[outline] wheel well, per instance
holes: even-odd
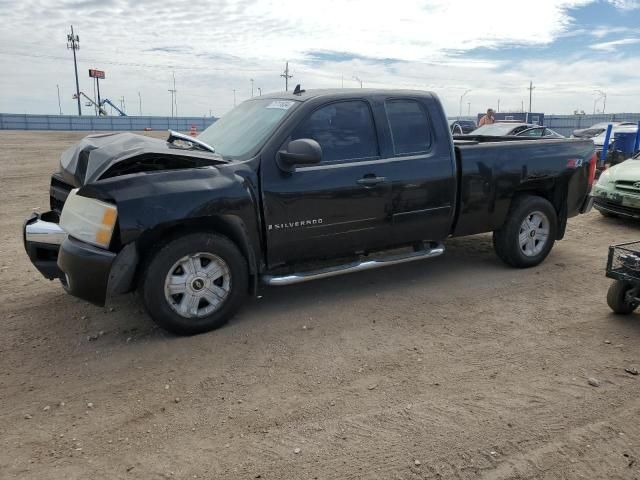
[[[553,184],[547,184],[527,187],[517,191],[512,200],[512,205],[519,198],[523,196],[536,196],[544,198],[550,202],[556,211],[558,220],[556,240],[561,240],[564,236],[566,230],[567,220],[567,187],[554,182]]]
[[[178,237],[189,233],[200,232],[217,233],[226,237],[236,245],[246,259],[251,279],[249,283],[251,293],[255,293],[257,286],[257,260],[241,225],[231,219],[210,216],[184,220],[160,225],[142,234],[137,241],[138,252],[140,256],[136,278],[140,275],[154,254],[161,246]]]

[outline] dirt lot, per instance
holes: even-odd
[[[448,241],[446,254],[437,259],[263,292],[263,298],[252,300],[228,326],[215,332],[190,338],[177,338],[154,327],[135,296],[124,297],[105,310],[67,296],[58,284],[44,280],[30,264],[22,247],[21,222],[32,210],[48,208],[48,176],[56,167],[59,154],[82,134],[0,132],[0,478],[42,479],[354,479],[491,479],[640,478],[640,378],[624,372],[626,367],[639,367],[640,322],[637,316],[615,317],[604,301],[608,284],[603,272],[609,243],[640,239],[639,226],[602,217],[596,212],[571,220],[566,239],[558,244],[542,267],[526,270],[508,269],[493,256],[490,235]],[[601,382],[599,388],[587,384],[590,376]]]

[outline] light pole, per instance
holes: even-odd
[[[259,96],[263,95],[262,94],[262,89],[261,87],[257,87],[258,93],[259,91]]]
[[[252,78],[250,79],[251,85],[251,97],[255,96],[254,95],[254,79]]]
[[[594,115],[596,112],[596,108],[597,102],[603,99],[603,106],[602,113],[604,114],[606,110],[606,100],[607,96],[606,92],[604,92],[600,90],[593,91],[599,95],[594,102]]]
[[[139,115],[142,116],[142,105],[141,94],[138,90],[139,104]]]
[[[56,86],[57,88],[58,102],[59,110],[59,114],[62,115],[61,103],[60,96],[60,91],[58,83]]]
[[[360,86],[360,88],[363,88],[363,82],[359,77],[355,76],[353,76],[353,79],[358,82],[359,82]]]
[[[78,110],[78,115],[81,116],[82,114],[81,105],[79,84],[77,67],[76,50],[80,49],[79,42],[79,35],[74,34],[73,27],[71,24],[71,33],[67,35],[67,48],[72,49],[73,53],[75,75],[76,89],[76,94]]]
[[[470,108],[471,102],[468,102],[468,116],[470,116]]]
[[[464,97],[472,90],[468,89],[461,95],[460,100],[459,106],[459,110],[458,121],[462,115],[462,106]]]

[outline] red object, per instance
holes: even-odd
[[[596,156],[595,152],[590,161],[589,169],[588,184],[590,188],[593,185],[596,173],[597,159],[597,154]]]
[[[189,134],[194,137],[196,137],[198,133],[197,134],[197,129],[195,124],[192,124],[191,127]]]
[[[89,69],[89,77],[93,78],[104,79],[105,79],[105,71],[103,71],[95,69]]]
[[[152,128],[148,127],[146,127],[145,126],[144,131],[152,131]]]

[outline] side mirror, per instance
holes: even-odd
[[[310,165],[319,163],[322,158],[322,149],[318,142],[312,139],[299,139],[291,141],[287,146],[287,150],[278,151],[279,161],[285,169],[290,170],[297,165]]]

